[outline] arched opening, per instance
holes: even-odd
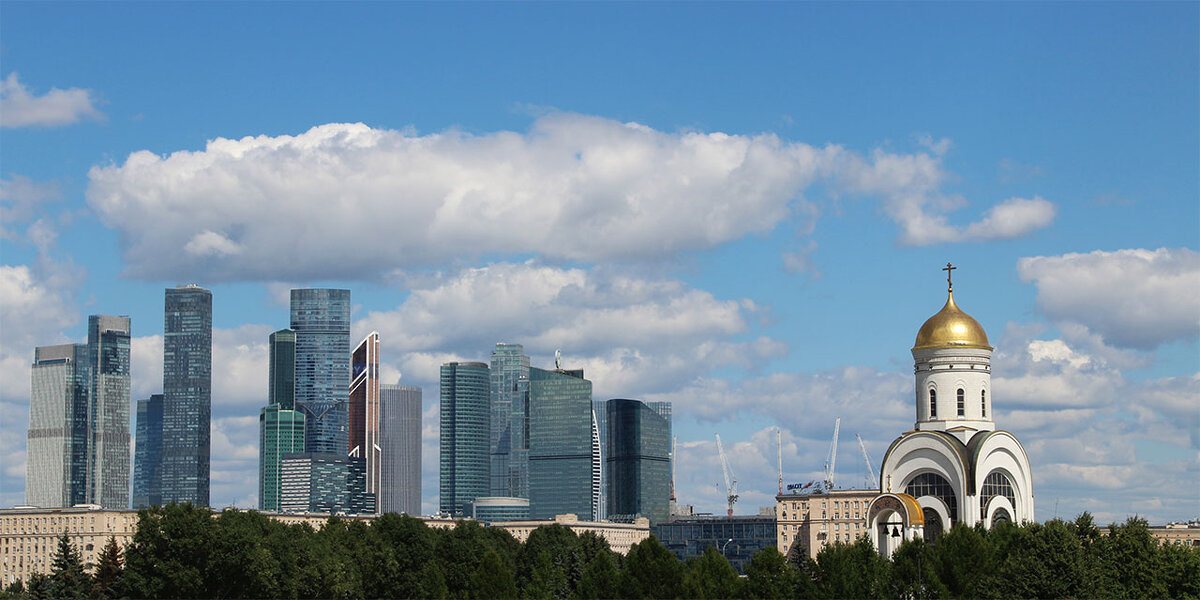
[[[921,510],[925,520],[923,538],[926,543],[932,543],[937,541],[941,536],[944,529],[941,516],[932,508],[926,507]]]
[[[986,418],[987,416],[986,390],[981,390],[981,416]]]
[[[961,387],[957,391],[957,415],[961,417],[961,416],[965,416],[965,392]]]
[[[993,497],[1002,496],[1007,499],[1011,506],[1017,507],[1015,488],[1012,482],[1004,472],[999,470],[995,470],[988,474],[981,487],[979,496],[980,500],[980,511],[985,517],[989,503]],[[1008,519],[1011,520],[1011,514]]]
[[[937,417],[937,409],[936,394],[936,390],[931,388],[929,391],[929,402],[930,410],[929,414],[931,419]]]
[[[945,506],[951,522],[958,522],[958,512],[957,497],[953,487],[943,476],[933,472],[924,472],[914,477],[906,486],[905,493],[917,498],[924,496],[930,496],[940,499]]]
[[[993,527],[1000,523],[1011,522],[1012,518],[1007,509],[1003,507],[998,507],[995,511],[992,516],[990,525]]]

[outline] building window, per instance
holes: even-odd
[[[985,418],[987,415],[986,392],[986,390],[981,390],[981,415]]]
[[[986,515],[988,504],[994,496],[1004,496],[1015,509],[1017,505],[1015,494],[1015,489],[1011,481],[1002,471],[993,471],[986,477],[983,485],[980,491],[980,503],[981,513]]]
[[[965,415],[965,391],[960,387],[957,391],[957,415],[961,417]]]
[[[930,414],[930,418],[937,418],[936,389],[930,389],[929,392]]]
[[[951,522],[957,522],[958,515],[957,497],[950,482],[940,475],[932,472],[925,472],[914,477],[906,486],[905,493],[916,498],[924,496],[930,496],[940,499],[947,507]]]

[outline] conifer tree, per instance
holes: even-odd
[[[84,599],[89,598],[92,584],[91,577],[85,572],[80,552],[71,544],[68,534],[64,531],[58,541],[58,547],[52,561],[52,566],[49,578],[49,587],[50,595],[56,598],[75,599]]]
[[[93,598],[108,599],[120,597],[120,581],[123,570],[123,560],[122,553],[114,537],[110,536],[99,556],[93,583]]]

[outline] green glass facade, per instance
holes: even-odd
[[[260,461],[259,484],[259,509],[266,511],[277,512],[281,510],[281,472],[282,456],[289,454],[301,453],[304,449],[305,416],[298,411],[281,408],[279,404],[271,404],[260,411]]]
[[[283,329],[270,334],[269,342],[268,404],[278,404],[282,409],[295,410],[295,383],[296,333],[290,329]]]
[[[670,475],[670,421],[643,402],[626,399],[614,399],[607,402],[607,423],[608,437],[606,463],[608,476],[608,518],[620,521],[630,521],[637,517],[648,517],[653,525],[666,521],[668,516]]]
[[[552,518],[558,514],[574,513],[582,520],[595,519],[593,502],[596,491],[593,479],[593,452],[592,383],[584,378],[582,370],[548,370],[530,368],[529,457],[530,519]]]
[[[490,388],[488,364],[474,362],[451,362],[441,366],[440,372],[439,509],[443,513],[459,516],[464,515],[465,504],[477,498],[489,495],[490,454],[489,449],[490,416],[489,411]]]
[[[528,498],[529,491],[528,472],[529,383],[530,359],[519,344],[498,343],[492,353],[490,359],[491,398],[490,403],[491,420],[490,443],[491,464],[490,471],[490,495],[500,497]]]

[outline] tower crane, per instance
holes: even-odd
[[[728,516],[733,516],[733,507],[739,497],[737,493],[737,481],[729,465],[719,434],[716,434],[716,440],[719,453],[722,464],[727,493],[727,512]]]
[[[825,486],[826,490],[832,490],[834,487],[834,476],[836,463],[838,439],[840,427],[840,416],[835,421],[835,426],[831,445],[825,465]]]
[[[781,428],[777,427],[777,438],[778,460],[778,494],[783,495],[783,483],[782,460]]]
[[[856,437],[866,464],[871,488],[878,488],[879,484],[873,470],[872,464],[860,434],[856,433]]]
[[[672,503],[676,502],[675,485],[677,454],[677,436],[673,436],[672,439],[671,464],[671,469],[670,492],[669,499]]]

